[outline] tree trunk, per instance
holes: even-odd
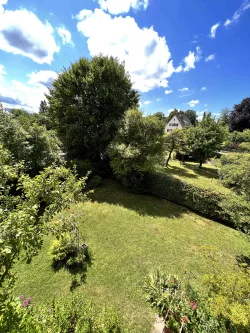
[[[200,161],[199,168],[202,168],[203,161],[201,159]]]
[[[166,162],[166,167],[167,167],[169,162],[171,158],[171,155],[173,151],[172,149],[169,153],[169,155]]]

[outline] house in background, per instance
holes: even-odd
[[[173,116],[169,122],[167,124],[165,128],[165,133],[168,133],[174,130],[175,129],[183,129],[184,127],[188,127],[192,126],[192,125],[189,119],[186,115],[182,115],[178,114],[178,115]]]

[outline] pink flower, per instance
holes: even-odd
[[[170,279],[170,283],[174,283],[174,280],[172,279]]]
[[[184,315],[183,320],[184,322],[188,322],[188,318],[185,316]]]
[[[197,307],[197,306],[196,302],[192,301],[188,304],[190,304],[191,308],[195,310]]]

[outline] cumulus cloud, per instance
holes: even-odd
[[[59,52],[59,48],[56,44],[53,34],[53,27],[46,21],[45,23],[41,22],[35,14],[24,9],[13,11],[5,10],[4,12],[1,3],[4,4],[8,1],[0,0],[0,45],[0,49],[4,51],[25,56],[40,64],[46,63],[50,64],[53,59],[54,52]]]
[[[212,54],[210,55],[204,59],[206,60],[204,61],[208,62],[215,59],[215,54]]]
[[[0,16],[4,11],[3,5],[6,5],[8,1],[9,0],[0,0]]]
[[[151,103],[151,101],[145,101],[144,104],[147,105]]]
[[[0,102],[2,102],[4,107],[9,108],[23,108],[30,112],[38,112],[40,103],[40,101],[45,99],[45,93],[49,92],[44,81],[46,76],[43,72],[48,72],[50,71],[41,71],[37,73],[33,73],[26,75],[30,78],[27,84],[14,80],[8,82],[5,78],[0,76],[0,83],[1,87],[0,92]],[[50,75],[47,73],[47,78],[54,76],[55,79],[55,73],[51,72]]]
[[[188,103],[186,104],[189,104],[190,107],[195,107],[198,103],[199,105],[199,100],[193,100]]]
[[[230,25],[238,22],[238,21],[242,14],[243,15],[246,10],[250,8],[250,1],[248,0],[244,0],[242,4],[239,9],[235,12],[232,18],[233,19],[227,19],[224,24],[225,27],[229,27]]]
[[[212,26],[210,30],[210,33],[209,37],[211,38],[215,38],[216,36],[216,32],[219,26],[220,26],[220,22]]]
[[[183,70],[186,71],[190,71],[190,70],[195,68],[195,63],[199,62],[201,60],[202,56],[202,52],[200,48],[201,47],[196,47],[196,53],[194,52],[189,51],[189,54],[184,59],[185,66]]]
[[[71,37],[71,33],[68,30],[63,27],[59,27],[58,29],[57,27],[57,31],[62,40],[63,44],[69,44],[73,46],[74,46],[74,42],[73,44]]]
[[[209,106],[207,105],[209,104],[204,104],[205,107]]]
[[[26,75],[30,78],[28,82],[28,83],[32,85],[39,86],[51,87],[52,82],[58,77],[58,74],[56,72],[52,71],[41,70],[38,72],[31,72],[33,73]]]
[[[181,92],[184,92],[189,90],[189,88],[185,87],[178,90]]]
[[[172,90],[167,90],[166,89],[165,94],[167,94],[167,95],[172,93],[174,91]]]
[[[142,9],[146,10],[148,6],[149,0],[97,0],[100,5],[101,9],[105,10],[114,15],[120,14],[123,13],[128,13],[130,9],[131,8],[135,10]]]
[[[76,17],[79,21],[77,25],[78,30],[86,37],[89,51],[91,56],[99,54],[111,55],[117,57],[122,61],[125,61],[125,68],[129,71],[134,87],[142,92],[147,92],[155,88],[168,86],[168,79],[175,71],[168,46],[165,37],[160,37],[153,27],[140,29],[133,18],[129,16],[125,17],[113,17],[98,8],[94,11],[86,10],[82,10]]]
[[[202,87],[201,90],[202,91],[206,91],[208,89],[206,87]]]

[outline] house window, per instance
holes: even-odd
[[[173,130],[171,129],[167,129],[167,132],[171,132]]]

